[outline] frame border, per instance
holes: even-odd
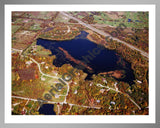
[[[160,27],[158,23],[159,23],[160,19],[158,16],[158,12],[160,12],[159,6],[160,8],[160,2],[157,0],[152,1],[150,0],[145,0],[147,1],[141,0],[142,1],[138,0],[134,1],[135,2],[124,0],[114,0],[110,1],[100,0],[99,1],[93,0],[87,0],[89,1],[83,0],[79,1],[69,0],[68,1],[62,0],[55,1],[45,0],[46,1],[40,0],[36,1],[30,0],[24,1],[26,0],[20,0],[22,1],[16,0],[1,0],[0,3],[0,17],[1,15],[0,21],[1,19],[0,26],[0,32],[1,32],[0,36],[1,38],[0,49],[1,55],[0,53],[1,59],[0,67],[1,73],[0,71],[1,75],[0,80],[1,80],[0,93],[0,98],[2,102],[0,106],[0,125],[2,128],[5,127],[9,128],[12,127],[34,127],[38,127],[40,128],[45,126],[49,127],[56,126],[60,128],[63,127],[71,127],[69,128],[76,127],[91,127],[93,128],[98,126],[99,127],[114,127],[112,128],[119,127],[127,128],[130,127],[142,127],[149,128],[153,127],[156,128],[160,127],[160,113],[159,109],[160,105],[160,100],[158,100],[158,96],[160,96],[160,95],[158,92],[160,89],[159,85],[160,81],[158,78],[160,71],[159,72],[160,67],[157,66],[158,65],[160,64],[160,59],[158,56],[159,53],[160,55],[160,50],[159,52],[158,48],[160,45],[160,44],[156,43],[156,66],[156,70],[158,70],[155,75],[156,75],[156,119],[156,123],[154,124],[66,124],[68,125],[64,124],[4,124],[4,65],[4,30],[4,5],[11,4],[113,4],[155,4],[156,6],[156,25],[156,36],[155,40],[158,40],[159,37],[157,36],[160,34],[160,30],[158,33],[158,30]]]

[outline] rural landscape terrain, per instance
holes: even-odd
[[[18,12],[12,12],[12,47],[11,51],[12,57],[12,86],[12,102],[11,107],[12,111],[12,115],[149,115],[149,93],[148,95],[149,87],[149,28],[148,24],[149,20],[149,12],[129,12],[97,11],[81,11],[55,12],[32,12],[28,11],[24,12],[16,11]]]

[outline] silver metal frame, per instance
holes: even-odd
[[[141,128],[160,128],[160,101],[158,98],[160,95],[159,90],[160,92],[160,85],[159,87],[160,81],[160,79],[158,79],[160,75],[160,57],[157,56],[160,55],[160,50],[157,49],[160,47],[160,43],[158,42],[160,37],[159,35],[160,35],[160,25],[159,26],[160,20],[159,14],[160,10],[160,1],[158,0],[136,0],[132,1],[126,0],[100,0],[81,0],[77,1],[73,0],[51,0],[36,0],[38,1],[32,0],[0,0],[0,21],[1,19],[0,26],[0,52],[1,61],[0,64],[0,79],[1,83],[0,88],[0,102],[1,100],[0,109],[0,128],[26,128],[31,127],[29,128],[36,127],[40,128],[47,127],[56,127],[60,128],[64,127],[73,128],[79,128],[84,127],[91,128],[95,128],[99,127],[104,128],[108,127],[111,128],[115,128],[119,127],[126,128],[136,128],[134,127]],[[4,23],[4,5],[7,4],[155,4],[156,6],[156,52],[155,50],[156,54],[156,114],[155,112],[156,118],[156,123],[154,124],[5,124],[4,121],[4,101],[5,103],[4,98],[4,66],[5,68],[4,61]]]

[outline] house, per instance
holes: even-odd
[[[141,84],[142,82],[138,80],[136,81]]]
[[[74,94],[77,94],[77,90],[76,91],[75,89]]]

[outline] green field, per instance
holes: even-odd
[[[99,24],[105,24],[110,25],[116,27],[118,27],[120,23],[122,23],[127,27],[141,28],[148,27],[148,14],[146,11],[143,15],[143,12],[139,12],[135,13],[131,12],[126,12],[124,13],[125,19],[121,18],[117,19],[118,21],[119,22],[112,20],[114,21],[108,21],[112,19],[106,14],[102,12],[101,11],[101,15],[94,15],[94,22],[98,23]],[[128,19],[130,19],[134,22],[128,22]],[[140,21],[141,22],[136,22],[136,20]]]
[[[42,29],[40,26],[40,24],[35,24],[28,29],[33,30],[38,30]]]
[[[17,25],[12,25],[12,34],[13,34],[22,26]]]

